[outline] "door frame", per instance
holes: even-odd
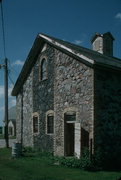
[[[64,116],[64,156],[74,156],[75,150],[75,127],[76,117],[76,113],[72,114],[68,113],[65,113]],[[72,155],[67,155],[67,148],[66,150],[67,146],[67,128],[70,128],[66,126],[68,126],[68,124],[73,124],[73,133],[72,131],[73,135],[72,139],[73,137],[73,143],[72,141],[73,146],[73,148],[72,146],[73,151]],[[75,121],[70,121],[72,120],[68,121],[66,118],[66,116],[68,116],[69,115],[74,115],[75,117]]]

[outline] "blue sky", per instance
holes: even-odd
[[[9,107],[15,105],[15,98],[11,97],[10,94],[13,87],[13,80],[14,84],[20,72],[20,71],[32,45],[34,40],[38,33],[44,33],[70,42],[75,43],[88,48],[91,48],[90,40],[92,36],[95,32],[104,33],[110,31],[115,38],[114,45],[114,56],[121,59],[121,0],[72,0],[3,0],[3,5],[5,25],[6,54],[9,61],[10,78],[9,83]],[[0,126],[3,120],[4,108],[4,100],[3,102],[4,94],[4,82],[3,84],[4,77],[4,73],[3,69],[0,69]],[[1,14],[0,17],[0,64],[3,64],[4,62],[2,34],[1,23]]]

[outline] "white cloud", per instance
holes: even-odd
[[[0,98],[3,98],[4,96],[4,85],[1,85],[0,88]],[[12,90],[13,88],[13,86],[12,83],[8,89],[8,95],[10,98]]]
[[[3,97],[4,93],[4,86],[0,86],[0,98]]]
[[[8,96],[11,96],[11,93],[13,89],[13,86],[12,83],[8,89]]]
[[[115,17],[116,18],[121,20],[121,13],[117,13]]]
[[[3,111],[4,110],[4,106],[1,106],[0,109],[0,111]]]
[[[82,44],[84,42],[81,40],[75,40],[74,43],[78,45]]]
[[[10,103],[12,105],[10,106],[15,106],[16,104],[16,99],[12,99]]]
[[[24,62],[25,61],[17,60],[11,65],[16,66],[14,65],[23,66]]]

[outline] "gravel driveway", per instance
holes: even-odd
[[[5,139],[0,139],[0,148],[1,148],[5,147]],[[16,139],[9,139],[9,146],[12,147],[12,144],[16,142]]]

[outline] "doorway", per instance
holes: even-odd
[[[75,134],[74,132],[75,126],[76,115],[75,114],[73,115],[67,115],[67,113],[64,117],[64,123],[65,121],[64,130],[64,153],[65,151],[64,155],[67,156],[74,156],[74,146],[75,142],[74,144]]]

